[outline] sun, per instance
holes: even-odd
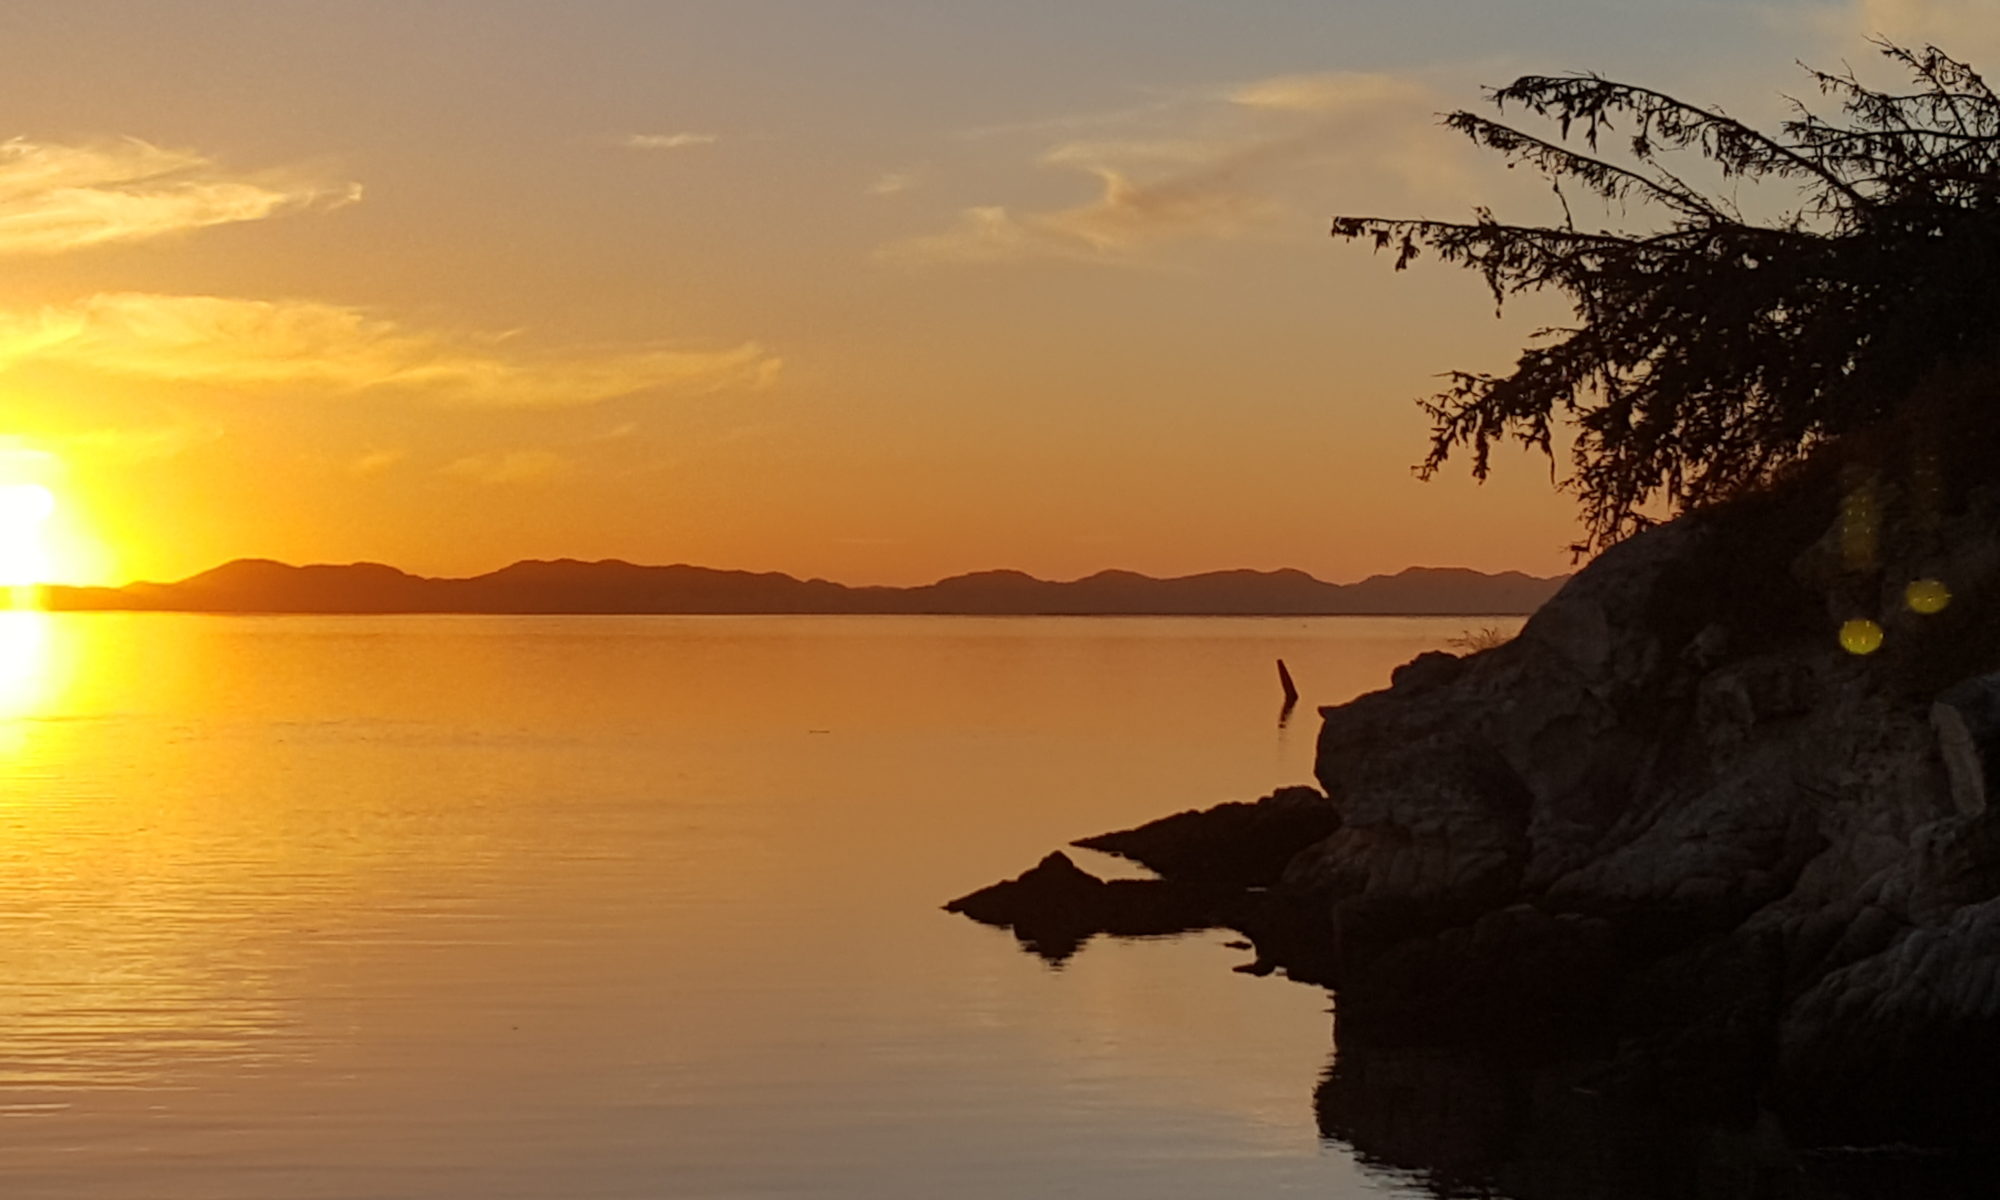
[[[38,525],[52,514],[56,505],[55,496],[46,486],[28,483],[0,486],[0,527],[14,529],[24,524]]]
[[[51,571],[43,534],[43,526],[56,509],[56,497],[46,486],[30,483],[0,485],[0,587],[19,588],[45,582]]]

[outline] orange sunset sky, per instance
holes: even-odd
[[[1870,67],[1866,33],[1931,40],[1991,68],[1995,0],[1491,0],[1157,0],[263,3],[64,3],[8,8],[0,123],[0,487],[46,487],[57,506],[40,531],[51,577],[72,583],[177,578],[235,557],[388,562],[425,574],[472,574],[524,557],[621,557],[906,584],[1001,565],[1064,578],[1115,565],[1157,574],[1291,565],[1337,581],[1422,563],[1556,573],[1577,530],[1541,461],[1503,457],[1491,482],[1413,480],[1427,427],[1413,403],[1447,368],[1503,369],[1528,331],[1565,313],[1546,301],[1495,316],[1476,277],[1429,263],[1407,272],[1325,233],[1334,212],[1460,217],[1482,201],[1515,220],[1556,219],[1547,187],[1438,129],[1435,116],[1522,72],[1585,69],[1636,79],[1767,122],[1803,83],[1791,60]]]

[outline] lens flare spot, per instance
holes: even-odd
[[[1904,597],[1907,607],[1916,614],[1930,615],[1942,611],[1950,602],[1951,594],[1942,582],[1934,578],[1924,578],[1910,582],[1905,589]]]
[[[1879,649],[1883,641],[1883,630],[1879,624],[1869,619],[1857,618],[1846,621],[1841,627],[1839,633],[1840,644],[1847,652],[1857,655],[1868,655]]]

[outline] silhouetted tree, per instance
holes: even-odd
[[[1505,225],[1480,208],[1471,224],[1345,216],[1334,219],[1332,234],[1394,250],[1399,271],[1425,251],[1480,271],[1497,299],[1550,287],[1569,296],[1580,324],[1540,331],[1508,375],[1450,372],[1450,386],[1423,404],[1433,423],[1431,450],[1418,472],[1429,478],[1458,447],[1469,448],[1474,476],[1486,478],[1492,445],[1509,437],[1549,454],[1554,423],[1568,417],[1577,430],[1569,488],[1579,493],[1590,549],[1613,542],[1647,523],[1640,508],[1661,501],[1675,512],[1746,491],[1819,445],[1891,418],[1918,379],[1941,365],[1994,352],[2000,336],[2000,96],[1968,65],[1931,48],[1876,44],[1913,79],[1908,92],[1874,91],[1849,72],[1806,71],[1823,94],[1838,100],[1839,117],[1825,120],[1797,101],[1775,136],[1657,91],[1586,74],[1523,77],[1489,95],[1503,115],[1510,104],[1555,124],[1554,141],[1460,110],[1444,124],[1550,177],[1560,198],[1566,185],[1587,190],[1618,212],[1641,206],[1667,218],[1649,231],[1579,228],[1566,198],[1561,226]],[[1729,193],[1739,181],[1766,179],[1793,185],[1782,211],[1761,220],[1746,215]],[[1698,187],[1668,166],[1705,161],[1711,184]],[[1599,155],[1600,143],[1613,135],[1625,145],[1618,161]]]

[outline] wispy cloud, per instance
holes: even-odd
[[[15,138],[0,143],[0,254],[50,254],[107,244],[140,241],[211,226],[264,219],[289,210],[342,205],[360,199],[359,185],[321,181],[286,172],[229,174],[207,157],[190,151],[166,149],[133,138],[88,145],[44,143]]]
[[[0,371],[23,362],[49,363],[119,375],[230,386],[293,385],[348,391],[395,389],[450,403],[503,406],[574,406],[642,392],[696,394],[766,385],[781,369],[781,360],[753,341],[721,349],[642,347],[590,353],[536,354],[517,348],[507,335],[467,335],[410,329],[358,309],[307,301],[258,301],[219,297],[107,292],[67,306],[0,314]]]
[[[1090,132],[1042,146],[1034,164],[1086,175],[1096,184],[1094,198],[1062,208],[989,204],[965,208],[940,232],[907,238],[881,248],[879,258],[904,264],[995,263],[1041,258],[1124,266],[1148,263],[1157,249],[1177,243],[1238,239],[1258,233],[1284,218],[1306,219],[1302,200],[1334,203],[1330,185],[1364,179],[1372,191],[1393,190],[1398,202],[1463,191],[1462,147],[1433,125],[1439,104],[1433,90],[1415,78],[1367,73],[1322,73],[1267,78],[1097,119],[1037,123],[1036,131]]]
[[[225,435],[221,427],[188,417],[143,423],[43,429],[30,436],[0,435],[0,467],[10,463],[37,464],[48,467],[89,460],[121,466],[174,458],[196,447],[213,442]]]
[[[382,474],[400,464],[407,456],[407,451],[398,448],[372,450],[353,459],[347,465],[347,471],[354,475],[364,477]]]
[[[471,482],[487,485],[505,485],[543,482],[569,473],[575,465],[570,459],[550,451],[532,449],[468,456],[452,461],[440,469],[442,474]]]
[[[1003,206],[980,206],[963,210],[952,227],[940,233],[910,238],[884,248],[880,256],[889,261],[917,264],[1006,262],[1037,258],[1129,265],[1145,249],[1157,243],[1193,238],[1230,238],[1247,231],[1274,210],[1271,202],[1246,191],[1208,185],[1200,178],[1172,178],[1153,184],[1139,184],[1111,167],[1095,167],[1101,190],[1094,202],[1052,212],[1014,214]]]
[[[672,133],[632,133],[620,135],[614,139],[617,144],[630,149],[650,151],[667,151],[714,145],[720,141],[720,135],[714,133],[684,131]]]
[[[1382,73],[1326,72],[1272,77],[1231,88],[1223,93],[1228,102],[1249,109],[1325,114],[1347,112],[1375,113],[1387,109],[1429,109],[1435,100],[1429,88],[1410,78]]]
[[[224,437],[224,431],[214,424],[188,420],[162,425],[100,428],[59,436],[54,440],[65,457],[93,457],[117,463],[151,462],[175,458],[196,447],[214,442]]]
[[[888,197],[903,194],[913,189],[918,184],[919,176],[915,170],[903,170],[884,173],[872,181],[866,189],[868,194],[877,197]]]
[[[45,446],[38,445],[21,436],[13,434],[0,434],[0,470],[8,473],[39,472],[56,467],[60,461],[57,455]]]

